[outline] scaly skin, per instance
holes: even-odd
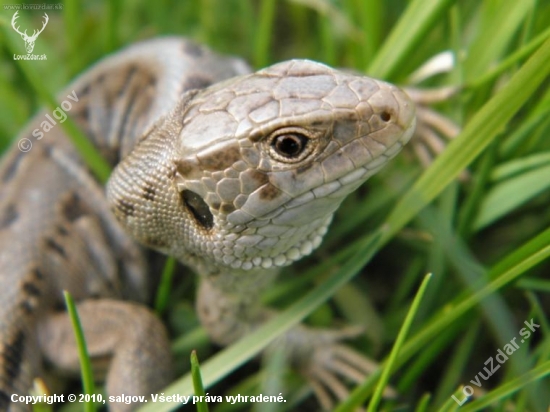
[[[79,100],[69,112],[110,162],[117,166],[107,186],[107,200],[58,126],[37,142],[30,134],[45,117],[42,112],[19,137],[28,137],[35,145],[28,154],[13,147],[0,167],[0,317],[0,409],[27,410],[19,404],[10,402],[11,394],[26,394],[34,377],[41,376],[43,359],[68,372],[79,369],[67,315],[59,312],[62,288],[75,294],[92,358],[98,360],[113,359],[106,377],[108,394],[150,394],[170,382],[170,348],[162,325],[145,307],[124,300],[144,302],[151,293],[147,285],[147,253],[132,240],[173,256],[196,271],[201,280],[197,306],[199,317],[214,341],[224,345],[235,341],[272,315],[258,303],[259,293],[273,281],[279,269],[307,255],[319,245],[335,210],[345,197],[394,156],[412,135],[415,121],[414,106],[406,95],[394,86],[365,77],[342,73],[317,63],[300,60],[285,62],[247,76],[244,62],[222,57],[182,39],[164,39],[141,43],[104,60],[74,82],[61,97],[74,90]],[[352,379],[367,372],[367,363],[336,342],[346,334],[314,330],[299,326],[280,339],[290,360],[310,378],[315,389],[321,384],[338,393],[338,384],[331,384],[333,373]],[[133,410],[136,405],[114,404],[110,410]],[[355,367],[355,372],[340,368],[342,360]]]

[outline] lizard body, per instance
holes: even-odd
[[[106,377],[108,394],[150,394],[160,389],[170,381],[170,358],[168,341],[161,323],[140,304],[148,299],[148,254],[133,239],[156,250],[173,255],[201,275],[196,311],[213,340],[224,345],[235,341],[270,317],[272,312],[260,306],[258,293],[272,282],[280,268],[310,253],[319,245],[335,210],[344,198],[392,158],[409,139],[414,131],[414,107],[408,97],[394,86],[365,77],[343,73],[317,63],[299,60],[284,62],[251,75],[241,60],[221,57],[184,39],[168,38],[140,43],[101,61],[69,86],[79,100],[69,112],[112,166],[116,165],[105,195],[100,185],[91,177],[60,127],[54,128],[26,154],[12,147],[0,167],[0,341],[0,410],[26,410],[21,404],[11,403],[11,394],[26,394],[34,377],[40,376],[43,359],[68,372],[78,368],[71,328],[62,308],[61,291],[66,288],[75,296],[92,359],[112,361]],[[342,336],[299,326],[281,338],[293,363],[318,367],[320,357],[339,350],[335,342]],[[40,113],[20,135],[27,138],[43,119]],[[136,405],[113,405],[111,410],[132,410]]]

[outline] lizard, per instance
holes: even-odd
[[[415,132],[415,104],[397,86],[354,73],[343,72],[310,60],[289,60],[254,72],[240,59],[220,55],[188,39],[170,37],[140,42],[103,59],[71,83],[60,97],[72,92],[78,99],[69,114],[114,169],[105,189],[91,174],[61,127],[54,127],[25,154],[13,144],[0,167],[0,410],[23,411],[28,407],[13,400],[13,395],[26,395],[35,377],[42,376],[44,362],[66,373],[77,373],[78,359],[70,322],[63,310],[62,289],[74,294],[95,373],[106,380],[106,394],[147,395],[163,388],[172,380],[170,346],[164,325],[145,305],[150,295],[151,264],[149,248],[175,257],[199,276],[196,309],[201,322],[215,344],[229,345],[266,321],[275,312],[260,305],[259,296],[274,280],[281,269],[317,249],[339,204],[399,152]],[[299,325],[277,340],[291,362],[308,377],[322,402],[324,385],[338,393],[341,379],[357,379],[367,374],[371,364],[339,342],[350,334],[343,331],[319,330]],[[48,111],[39,113],[18,137],[30,139]],[[134,410],[137,405],[111,404],[112,411]]]

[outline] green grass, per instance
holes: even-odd
[[[65,2],[63,12],[50,12],[50,24],[37,40],[35,53],[47,53],[48,61],[15,64],[8,47],[22,47],[22,42],[8,26],[13,12],[0,11],[4,59],[0,63],[0,149],[4,150],[40,105],[52,104],[51,97],[81,70],[100,57],[129,43],[159,35],[178,34],[203,42],[220,52],[241,56],[257,67],[294,57],[309,58],[358,70],[402,84],[423,62],[446,49],[458,56],[453,71],[424,80],[421,87],[458,86],[461,92],[435,108],[461,126],[462,132],[425,171],[410,152],[400,156],[343,204],[322,247],[313,256],[284,271],[280,281],[266,297],[266,302],[286,310],[248,338],[215,354],[193,314],[193,280],[176,275],[172,289],[165,285],[158,306],[171,329],[180,376],[188,372],[189,348],[198,349],[206,392],[212,395],[265,393],[266,388],[286,387],[287,410],[310,411],[311,402],[301,403],[308,391],[299,377],[274,364],[282,358],[273,355],[259,371],[253,366],[239,367],[255,356],[268,342],[304,318],[315,326],[337,327],[348,322],[366,327],[366,335],[351,342],[357,350],[385,365],[425,273],[434,273],[415,314],[412,326],[388,369],[390,384],[400,392],[396,400],[380,400],[379,410],[449,411],[454,410],[515,410],[546,411],[550,403],[550,342],[548,314],[550,310],[550,207],[550,81],[550,2],[529,0],[415,0],[411,1],[315,0],[224,0],[137,2],[112,1],[108,2]],[[451,395],[463,400],[461,385],[471,385],[486,360],[518,335],[524,321],[533,318],[540,326],[482,386],[483,396],[459,408]],[[369,403],[381,373],[377,373],[353,389],[351,396],[338,406],[339,411],[353,410],[353,405]],[[193,394],[190,375],[184,375],[164,393]],[[250,410],[251,404],[210,404],[212,411]],[[25,12],[19,20],[27,27],[40,24],[41,13]],[[169,410],[170,404],[148,404],[147,412]],[[467,169],[467,179],[458,178]]]
[[[63,291],[65,302],[75,335],[75,341],[77,342],[79,359],[81,371],[83,393],[89,396],[95,395],[95,388],[92,369],[91,362],[88,352],[83,330],[81,324],[76,306],[72,296],[68,291]],[[83,408],[85,412],[95,412],[96,408],[94,402],[86,402]]]

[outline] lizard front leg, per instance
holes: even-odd
[[[269,285],[279,270],[275,270],[261,272],[264,273],[247,274],[248,281],[255,277],[254,282],[243,283],[240,276],[235,277],[233,273],[222,272],[208,276],[201,276],[196,304],[198,317],[212,339],[216,344],[225,346],[233,343],[265,322],[273,314],[261,305],[259,292]]]
[[[341,330],[328,330],[312,328],[299,324],[271,343],[270,348],[282,349],[289,365],[299,370],[311,385],[325,410],[331,410],[333,404],[329,392],[342,400],[349,394],[348,389],[339,381],[344,380],[358,383],[375,370],[377,365],[353,350],[340,343],[344,339],[354,337],[361,332],[360,328],[348,328]],[[239,276],[234,273],[225,273],[224,280],[218,282],[220,274],[201,278],[197,299],[197,313],[201,322],[214,342],[224,346],[235,342],[264,323],[277,313],[261,305],[261,291],[270,286],[264,282],[278,271],[274,270],[269,273],[254,272]],[[246,284],[242,285],[244,277]]]

